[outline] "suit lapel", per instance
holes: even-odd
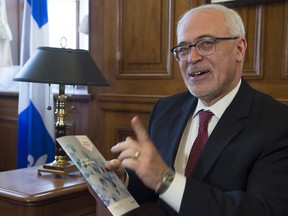
[[[250,113],[250,107],[252,102],[251,89],[246,82],[242,80],[241,86],[233,101],[232,102],[225,111],[208,139],[206,144],[201,153],[193,171],[191,174],[191,176],[199,180],[203,180],[213,166],[224,149],[244,128],[243,124],[241,124],[240,119],[247,117]]]
[[[224,149],[239,132],[243,129],[243,125],[239,123],[240,122],[236,119],[229,119],[225,118],[223,121],[221,117],[221,123],[219,120],[218,125],[221,125],[221,127],[216,126],[213,132],[208,139],[206,144],[201,153],[193,171],[191,175],[195,178],[201,180],[205,178],[209,171],[213,166],[219,156]]]
[[[168,152],[170,155],[166,158],[172,159],[168,161],[169,165],[169,166],[174,167],[174,163],[177,152],[182,135],[190,116],[194,111],[196,107],[197,103],[197,98],[191,96],[189,100],[187,100],[179,110],[175,110],[175,112],[173,116],[171,116],[170,125],[168,135],[169,139],[168,139],[171,144],[172,150]]]

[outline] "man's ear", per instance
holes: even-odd
[[[245,57],[245,55],[247,47],[247,43],[246,38],[240,38],[239,42],[238,40],[237,51],[237,60],[239,61],[243,61],[243,60]]]

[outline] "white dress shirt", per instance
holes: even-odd
[[[210,135],[224,112],[234,98],[238,91],[241,83],[241,79],[237,86],[227,95],[211,106],[209,107],[205,107],[201,100],[198,100],[197,106],[193,114],[188,121],[183,133],[178,150],[175,161],[174,166],[176,172],[175,177],[172,183],[168,189],[159,197],[177,212],[179,212],[186,183],[186,176],[184,175],[187,161],[195,139],[196,139],[198,131],[199,117],[198,112],[201,110],[210,110],[214,114],[211,119],[208,125],[208,136]]]

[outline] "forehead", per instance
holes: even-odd
[[[208,9],[204,10],[198,11],[190,15],[184,20],[179,29],[177,37],[178,39],[178,43],[186,41],[192,42],[193,41],[204,35],[208,35],[220,37],[223,36],[228,36],[228,30],[226,25],[225,24],[225,19],[223,14],[219,12],[214,10],[209,10]]]

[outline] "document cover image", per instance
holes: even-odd
[[[73,136],[64,136],[56,139],[58,142],[70,158],[74,163],[90,185],[98,195],[105,205],[114,216],[122,215],[134,209],[139,207],[138,203],[135,200],[131,195],[125,186],[120,180],[116,174],[112,171],[108,171],[105,167],[105,163],[106,161],[102,155],[88,137],[84,135],[75,135]]]

